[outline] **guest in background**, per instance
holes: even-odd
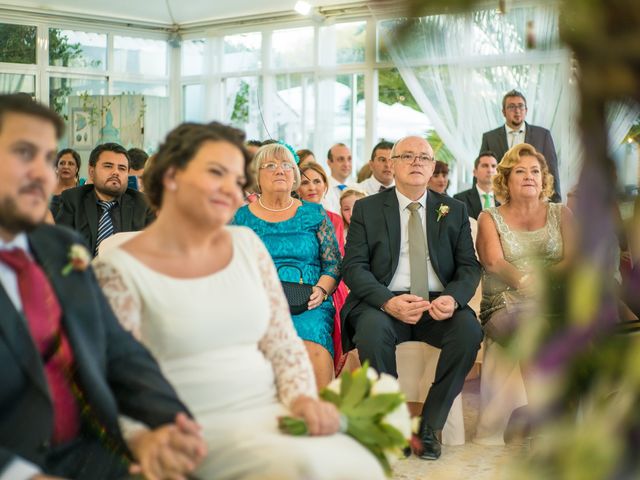
[[[262,142],[259,140],[249,140],[245,142],[245,148],[251,157],[252,158],[260,147],[262,146]]]
[[[322,166],[316,163],[307,163],[300,168],[301,174],[301,184],[297,191],[300,199],[304,201],[315,203],[320,203],[327,191],[328,187],[326,174]],[[334,361],[334,367],[337,375],[343,363],[343,356],[341,338],[340,315],[340,310],[344,304],[348,291],[342,280],[332,295],[335,309],[333,331]],[[341,215],[331,212],[326,212],[333,224],[341,255],[344,256],[344,245],[345,239],[343,219]]]
[[[118,232],[134,231],[142,229],[155,219],[155,215],[149,207],[143,194],[127,187],[129,168],[129,159],[127,150],[116,142],[99,145],[91,152],[89,163],[89,175],[94,183],[62,192],[61,205],[55,218],[56,223],[67,226],[79,232],[83,237],[91,252],[95,255],[102,240]]]
[[[61,193],[68,189],[79,186],[79,172],[81,165],[81,158],[78,152],[70,148],[66,148],[58,152],[56,158],[56,171],[57,183],[52,196],[49,209],[54,217],[58,210],[61,202]]]
[[[343,191],[340,200],[341,209],[341,213],[343,221],[344,228],[345,242],[347,237],[348,231],[355,202],[359,199],[368,196],[363,192],[354,188],[350,188]]]
[[[311,150],[307,149],[302,149],[295,152],[298,156],[299,160],[299,167],[301,168],[305,163],[310,162],[316,162],[315,156],[313,152]]]
[[[322,388],[330,382],[333,376],[333,358],[334,352],[332,336],[335,310],[330,298],[339,280],[340,253],[333,226],[324,209],[319,204],[301,201],[292,197],[291,192],[298,189],[301,182],[300,173],[291,150],[286,146],[278,143],[260,147],[251,164],[251,174],[256,180],[256,186],[260,196],[258,201],[240,208],[234,218],[233,224],[247,226],[254,230],[264,243],[278,269],[278,275],[282,281],[298,282],[301,278],[304,283],[314,285],[306,311],[292,318],[299,336],[303,339],[313,365],[318,387]]]
[[[337,143],[328,150],[327,157],[327,164],[331,172],[328,182],[329,190],[322,203],[327,211],[331,211],[335,213],[339,213],[339,198],[342,191],[350,185],[350,178],[352,171],[352,156],[350,148],[345,143]]]
[[[144,172],[145,166],[149,156],[145,151],[139,148],[130,148],[128,152],[130,163],[129,173],[129,177],[135,177],[138,191],[144,192],[144,188],[142,180],[142,176]]]
[[[355,187],[370,196],[394,185],[394,180],[390,157],[393,144],[387,141],[381,141],[373,148],[370,160],[368,163],[372,173],[370,177],[363,181],[358,183]]]
[[[528,109],[526,99],[522,93],[516,90],[511,90],[505,94],[502,100],[502,113],[505,119],[505,124],[483,134],[480,152],[491,151],[495,153],[497,161],[501,161],[505,153],[514,146],[524,143],[531,145],[544,156],[549,172],[554,180],[554,193],[551,200],[555,202],[561,202],[560,181],[556,151],[550,131],[545,128],[529,124],[525,120]]]
[[[492,180],[496,173],[497,165],[497,161],[495,155],[490,151],[482,151],[475,160],[473,173],[475,184],[469,189],[455,194],[454,198],[459,200],[466,204],[469,216],[477,220],[480,213],[484,209],[500,205],[499,201],[495,199]]]
[[[121,322],[146,344],[200,422],[210,453],[193,477],[204,479],[334,480],[345,478],[382,478],[382,472],[373,456],[348,436],[338,433],[339,415],[333,404],[318,400],[312,367],[302,342],[295,333],[274,265],[260,239],[248,228],[227,225],[242,202],[242,192],[247,180],[246,167],[249,157],[242,147],[243,132],[214,122],[206,125],[184,124],[171,131],[144,178],[148,200],[160,212],[155,223],[128,242],[97,260],[96,270],[101,283]],[[290,414],[304,418],[310,428],[311,437],[293,437],[277,432],[277,417]],[[263,149],[286,148],[275,144]]]
[[[449,169],[448,165],[444,162],[440,161],[435,161],[435,167],[434,172],[430,179],[428,184],[428,188],[435,192],[442,194],[447,195],[446,191],[449,185],[448,174],[449,176]]]

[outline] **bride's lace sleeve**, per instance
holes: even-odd
[[[320,247],[321,261],[321,271],[320,275],[328,275],[332,277],[337,281],[340,277],[340,265],[341,257],[338,242],[336,238],[336,233],[330,220],[325,213],[322,221],[319,226],[317,236]]]
[[[100,258],[93,261],[92,265],[99,283],[114,313],[123,327],[127,330],[131,332],[136,339],[140,341],[140,322],[141,302],[137,292],[126,283],[121,273],[110,263]]]
[[[289,407],[296,398],[302,395],[317,397],[316,385],[312,366],[302,340],[298,336],[293,325],[286,300],[274,265],[268,252],[258,237],[254,235],[255,251],[259,270],[270,304],[270,318],[269,325],[265,334],[259,342],[259,348],[271,363],[274,371],[279,398],[284,405]]]

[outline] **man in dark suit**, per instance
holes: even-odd
[[[504,95],[502,103],[502,112],[505,119],[505,125],[484,133],[482,139],[480,151],[493,151],[499,163],[507,150],[520,143],[528,143],[537,149],[546,159],[550,172],[554,178],[554,194],[551,200],[555,202],[561,202],[560,181],[556,151],[550,131],[544,128],[526,123],[525,119],[527,111],[526,99],[522,93],[516,90],[512,90]]]
[[[462,203],[447,196],[427,190],[427,184],[434,170],[433,150],[426,140],[419,137],[406,137],[395,144],[391,156],[397,186],[356,202],[349,230],[343,268],[344,279],[350,291],[341,313],[344,351],[357,347],[361,362],[368,360],[376,370],[397,376],[395,352],[397,343],[413,340],[423,341],[441,349],[435,380],[424,404],[420,434],[422,445],[421,458],[436,459],[440,456],[440,445],[435,435],[444,425],[453,401],[462,389],[466,375],[473,365],[482,339],[482,331],[473,311],[467,306],[480,280],[480,268],[474,252],[467,212]]]
[[[97,255],[99,245],[102,241],[115,233],[141,230],[155,218],[143,194],[133,189],[127,188],[130,165],[128,153],[121,145],[114,143],[99,144],[91,153],[89,163],[89,177],[93,183],[64,191],[61,197],[61,205],[55,217],[56,224],[68,226],[80,233],[93,254]]]
[[[454,195],[454,198],[461,201],[466,204],[469,216],[477,220],[480,213],[483,209],[501,205],[496,199],[493,192],[492,180],[496,173],[497,165],[497,161],[493,152],[489,151],[482,151],[474,162],[474,166],[473,175],[475,180],[472,188],[461,192]]]
[[[90,254],[83,256],[80,236],[66,229],[42,224],[55,183],[54,164],[56,145],[64,126],[58,115],[24,95],[1,95],[0,100],[0,364],[0,479],[46,478],[50,475],[78,479],[116,479],[133,472],[156,478],[189,474],[204,456],[206,447],[199,434],[199,427],[187,415],[187,410],[163,376],[149,352],[121,327],[100,290],[89,264]],[[118,423],[120,413],[142,423],[125,441]]]

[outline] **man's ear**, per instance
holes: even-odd
[[[88,175],[91,180],[94,181],[95,167],[91,166],[89,166],[88,169]]]

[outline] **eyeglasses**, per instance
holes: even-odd
[[[286,162],[280,163],[271,162],[263,164],[258,168],[263,169],[272,172],[277,170],[278,167],[280,167],[285,171],[292,171],[294,167],[291,163]]]
[[[511,111],[518,110],[526,110],[526,106],[525,104],[521,104],[513,105],[515,104],[511,104],[504,107],[508,110],[513,110]]]
[[[391,158],[394,159],[399,158],[402,162],[409,163],[417,163],[423,165],[428,163],[434,161],[434,158],[428,155],[424,154],[415,154],[406,152],[399,155],[392,156]]]

